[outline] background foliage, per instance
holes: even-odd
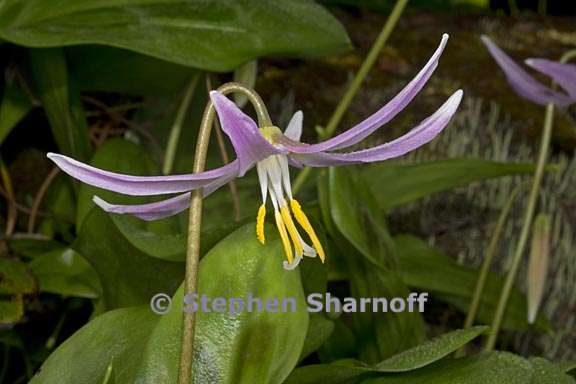
[[[183,126],[174,154],[173,173],[190,172],[199,117],[206,102],[206,81],[214,86],[234,78],[267,94],[280,87],[282,99],[265,98],[280,127],[293,110],[294,92],[333,94],[339,87],[324,66],[338,69],[343,82],[358,65],[343,23],[353,17],[376,31],[380,26],[364,8],[388,14],[391,2],[324,1],[328,8],[310,1],[96,0],[75,1],[7,0],[0,2],[0,62],[4,75],[1,81],[0,128],[2,196],[0,278],[0,383],[174,383],[178,364],[185,247],[187,214],[152,222],[104,213],[90,201],[94,193],[116,203],[148,202],[149,198],[130,198],[78,183],[52,169],[43,153],[55,150],[104,169],[138,175],[161,174],[174,125]],[[194,369],[196,383],[512,383],[573,383],[574,364],[523,355],[507,340],[514,335],[557,333],[556,324],[542,312],[533,326],[526,322],[526,298],[521,285],[514,289],[503,324],[502,351],[480,352],[478,340],[488,331],[484,325],[461,330],[478,274],[477,264],[467,263],[406,224],[406,212],[452,192],[526,176],[535,170],[530,158],[491,158],[471,152],[454,156],[449,153],[364,167],[326,169],[311,177],[300,193],[329,252],[326,266],[313,259],[289,274],[280,267],[280,242],[274,237],[262,248],[253,235],[253,214],[260,203],[255,175],[236,181],[241,210],[235,220],[230,190],[224,188],[205,201],[199,291],[214,296],[296,297],[300,310],[293,313],[199,313]],[[433,300],[426,313],[305,313],[305,294],[328,291],[339,297],[400,297],[412,291],[429,292]],[[498,271],[490,273],[475,323],[489,324],[504,283]],[[380,58],[376,71],[394,75],[413,74],[426,54],[413,55],[414,69],[393,48]],[[459,11],[490,13],[487,1],[436,1],[426,6],[454,19]],[[158,316],[149,310],[150,297],[161,291],[172,296],[175,306],[168,315]],[[321,102],[310,100],[305,136],[313,137],[312,122],[325,123]],[[364,90],[381,105],[395,86],[377,84]],[[455,86],[435,83],[424,98],[436,100],[441,91]],[[223,163],[214,138],[208,163],[210,167]],[[287,72],[308,80],[288,90]],[[349,30],[362,50],[362,27]],[[454,353],[469,344],[467,356],[455,358]],[[559,174],[565,169],[553,164],[546,171]],[[323,74],[308,79],[307,67]],[[187,112],[178,123],[178,109],[183,105]],[[472,125],[457,119],[452,128]],[[458,214],[468,215],[474,207],[469,206]],[[191,102],[185,103],[187,90],[191,90]],[[426,34],[426,25],[413,33]],[[568,113],[562,120],[574,123]]]

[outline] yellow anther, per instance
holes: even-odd
[[[298,256],[302,257],[303,253],[303,248],[301,243],[301,239],[295,226],[290,213],[288,206],[284,206],[280,207],[280,210],[283,220],[294,245],[296,253]]]
[[[258,210],[256,226],[256,232],[258,241],[262,244],[265,244],[265,240],[264,225],[266,213],[266,209],[264,204],[262,204]]]
[[[278,230],[281,238],[288,262],[291,263],[293,262],[293,256],[292,249],[288,235],[283,221],[280,212],[275,211],[275,219]]]
[[[325,254],[321,244],[317,236],[308,219],[304,213],[298,201],[293,198],[290,202],[292,211],[296,220],[299,224],[305,231],[308,235],[322,262],[326,261],[325,260]]]

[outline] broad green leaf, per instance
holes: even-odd
[[[127,50],[104,46],[79,46],[67,47],[65,51],[71,74],[77,81],[80,90],[95,91],[116,92],[135,95],[148,95],[157,97],[164,94],[179,94],[183,84],[189,81],[195,71],[191,68],[168,62]]]
[[[158,231],[154,232],[137,221],[124,215],[116,215],[112,214],[111,217],[118,229],[134,247],[150,256],[170,261],[185,261],[187,232],[183,225],[179,231],[176,227],[173,231],[167,231],[164,233]],[[218,225],[211,226],[207,228],[203,227],[201,240],[201,257],[222,239],[246,223],[251,219],[243,219],[239,222],[231,221]]]
[[[101,292],[100,282],[98,276],[90,264],[85,260],[79,254],[68,248],[62,248],[37,257],[29,263],[29,267],[37,280],[40,291],[54,293],[69,296],[74,296],[90,298],[95,298],[100,296]]]
[[[88,128],[80,98],[80,93],[68,75],[66,60],[63,51],[57,48],[49,49],[29,49],[29,56],[30,68],[35,87],[47,116],[55,139],[61,152],[85,162],[91,153],[90,142],[88,134]],[[4,2],[0,7],[0,14],[2,5],[8,4]]]
[[[385,372],[403,372],[417,369],[430,364],[444,357],[457,350],[487,330],[489,327],[479,326],[466,329],[458,330],[445,334],[433,340],[428,341],[415,347],[385,360],[375,366],[378,371]]]
[[[198,311],[195,345],[195,360],[193,369],[196,383],[281,383],[294,367],[301,352],[308,324],[308,314],[305,309],[305,301],[298,271],[287,271],[282,268],[282,249],[278,238],[272,236],[264,247],[254,239],[253,223],[239,229],[212,249],[200,263],[199,292],[211,297],[246,297],[249,293],[259,298],[295,297],[297,311],[282,313],[246,311],[237,314]],[[111,378],[113,383],[175,383],[179,356],[183,293],[181,288],[173,299],[171,311],[163,316],[153,314],[148,305],[114,310],[97,317],[62,344],[46,361],[31,384],[101,384],[108,368],[112,370]]]
[[[74,226],[76,214],[76,203],[77,195],[74,186],[70,181],[70,176],[62,172],[53,180],[43,201],[41,208],[47,212],[49,216],[43,217],[39,225],[37,232],[49,238],[59,238],[63,242],[70,243],[74,240],[76,232]]]
[[[0,106],[0,144],[2,144],[4,140],[12,130],[28,113],[32,108],[32,104],[24,92],[14,84],[10,84],[5,87],[3,97]]]
[[[39,237],[14,237],[9,240],[9,248],[14,252],[22,256],[33,258],[62,248],[63,244],[57,241],[51,239],[38,236]]]
[[[402,274],[404,280],[408,286],[428,292],[455,305],[464,312],[466,312],[477,280],[478,270],[460,265],[453,259],[426,244],[423,240],[411,235],[397,235],[396,239],[398,255],[400,261]],[[503,279],[491,273],[487,280],[476,320],[481,323],[490,324],[495,309],[502,289]],[[513,289],[503,323],[503,329],[524,330],[528,329],[526,318],[526,299],[520,291]],[[540,315],[536,323],[539,330],[547,327],[545,319]]]
[[[334,330],[329,337],[318,351],[318,354],[322,362],[330,362],[338,360],[357,356],[356,348],[357,342],[356,337],[352,331],[344,322],[341,317],[333,320]]]
[[[13,0],[0,3],[0,38],[21,45],[33,47],[53,47],[83,44],[107,45],[131,50],[183,65],[215,71],[230,71],[247,61],[263,55],[312,56],[341,51],[349,46],[348,37],[339,22],[320,6],[309,0],[276,1],[272,0],[251,1],[217,0],[208,3],[201,0],[85,0],[60,0],[57,6],[43,0]]]
[[[293,371],[283,384],[316,384],[320,383],[325,384],[354,384],[364,382],[361,380],[375,375],[368,366],[361,365],[359,362],[357,366],[341,365],[336,362],[332,364],[315,365],[311,365],[300,367]]]
[[[351,172],[340,168],[332,168],[329,172],[329,202],[331,219],[337,232],[331,234],[337,243],[348,272],[352,296],[359,298],[364,297],[405,297],[410,293],[396,270],[397,263],[394,252],[394,245],[381,212],[374,207],[373,197],[363,184],[355,178]],[[353,320],[358,339],[362,341],[359,345],[360,359],[367,362],[374,363],[419,343],[424,338],[424,323],[419,312],[390,313],[357,313]],[[348,245],[353,245],[353,249]]]
[[[310,313],[310,320],[308,330],[303,348],[300,357],[300,361],[317,350],[328,340],[334,331],[335,327],[334,322],[326,317],[324,313]]]
[[[358,194],[353,181],[351,172],[337,168],[334,168],[329,170],[329,193],[330,209],[331,217],[337,228],[351,244],[373,263],[377,265],[381,263],[382,257],[378,248],[378,243],[372,242],[369,236],[369,232],[365,230],[365,215],[357,214],[361,209],[362,202],[359,201]]]
[[[371,376],[384,373],[398,373],[417,370],[434,363],[452,353],[478,336],[488,328],[486,327],[475,327],[464,330],[459,330],[448,333],[391,357],[377,364],[370,366],[358,362],[344,366],[342,363],[337,363],[306,366],[297,370],[291,375],[286,383],[300,383],[300,384],[321,382],[327,384],[346,383],[355,382],[363,377]]]
[[[158,320],[158,316],[153,313],[148,306],[141,306],[114,310],[98,316],[74,334],[56,349],[48,358],[30,382],[32,384],[102,384],[107,369],[112,363],[112,383],[134,383],[133,378],[140,364],[142,351],[145,346],[149,336]]]
[[[303,291],[298,270],[288,272],[282,268],[282,249],[278,238],[274,236],[263,247],[255,238],[252,224],[240,228],[217,245],[202,259],[200,266],[199,293],[212,298],[245,298],[250,294],[263,300],[267,298],[295,298],[296,312],[243,312],[235,314],[199,311],[198,316],[198,328],[195,341],[195,360],[193,368],[196,382],[247,383],[281,383],[294,368],[301,353],[308,326],[308,315]],[[177,354],[182,314],[182,290],[178,291],[169,314],[162,317],[152,335],[144,356],[141,374],[135,381],[145,383],[157,383],[176,382]]]
[[[364,177],[368,182],[381,209],[386,211],[398,205],[405,204],[431,194],[443,191],[473,182],[510,175],[534,172],[534,164],[503,163],[471,158],[458,158],[408,165],[389,162],[373,165],[362,170]]]
[[[534,357],[529,359],[529,360],[533,367],[534,374],[532,378],[531,384],[572,384],[576,383],[575,379],[567,374],[562,368],[545,359],[537,357]]]
[[[574,370],[576,370],[576,362],[574,361],[569,361],[565,362],[559,363],[559,366],[564,372],[569,373],[573,373]]]
[[[460,359],[448,359],[436,364],[429,365],[421,369],[400,374],[390,374],[364,381],[367,384],[492,384],[530,384],[533,376],[533,368],[529,361],[507,352],[491,352]]]
[[[101,281],[105,306],[108,310],[122,307],[133,306],[148,303],[151,297],[158,292],[173,293],[183,280],[184,268],[183,263],[166,261],[148,256],[133,246],[118,230],[109,215],[98,208],[94,208],[87,216],[75,241],[71,247],[80,254],[93,266]]]

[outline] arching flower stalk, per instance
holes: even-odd
[[[254,120],[245,114],[228,98],[215,90],[210,93],[211,101],[214,105],[223,130],[228,135],[238,158],[225,166],[200,173],[151,177],[124,175],[99,169],[59,154],[49,153],[48,157],[56,163],[64,172],[85,183],[108,190],[128,195],[149,195],[180,194],[162,201],[139,205],[115,205],[94,195],[94,202],[107,212],[133,215],[145,220],[155,220],[179,213],[189,207],[190,191],[203,187],[203,195],[207,196],[234,178],[243,176],[256,165],[261,188],[262,202],[257,215],[256,235],[259,241],[265,243],[264,225],[268,195],[274,209],[274,217],[283,245],[287,260],[283,264],[286,269],[294,269],[304,256],[325,258],[325,253],[315,232],[297,200],[292,195],[289,166],[304,167],[323,167],[376,162],[401,156],[431,141],[449,122],[462,99],[462,91],[458,90],[434,113],[406,134],[390,142],[367,149],[347,153],[337,152],[356,144],[374,132],[395,117],[421,90],[437,66],[439,58],[449,37],[444,35],[440,45],[424,67],[404,89],[373,115],[352,128],[328,140],[315,144],[300,143],[303,120],[303,112],[296,112],[284,132],[275,126],[258,126]],[[303,229],[311,244],[305,242],[295,223]]]

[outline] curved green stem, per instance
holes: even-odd
[[[554,114],[554,103],[549,103],[546,107],[545,119],[543,129],[536,171],[534,177],[527,205],[523,224],[517,246],[512,260],[512,264],[508,272],[503,290],[499,300],[493,320],[490,332],[484,349],[488,351],[494,348],[506,307],[526,245],[533,219],[540,186],[547,159],[552,134]],[[576,57],[576,48],[565,53],[560,59],[560,63],[565,63]]]
[[[503,289],[501,294],[491,326],[490,332],[485,346],[485,350],[490,351],[494,348],[508,301],[528,239],[538,197],[545,166],[547,160],[552,133],[554,112],[554,103],[549,103],[546,107],[546,111],[544,125],[541,139],[538,159],[529,197],[519,238],[512,260],[511,266],[507,274]]]
[[[190,204],[186,261],[186,268],[184,286],[184,295],[191,295],[197,290],[198,276],[198,268],[200,256],[200,236],[202,217],[202,189],[197,189],[192,192]],[[186,311],[183,315],[181,343],[181,351],[178,380],[178,384],[190,384],[192,380],[192,369],[196,315],[193,311]],[[204,112],[197,141],[194,159],[193,173],[199,173],[204,171],[210,135],[215,115],[215,109],[213,103],[209,101]],[[247,96],[253,105],[257,113],[260,126],[267,126],[271,125],[270,119],[264,103],[256,92],[237,83],[227,83],[218,88],[219,93],[226,94],[233,92],[240,92]]]
[[[464,328],[469,328],[473,325],[480,303],[482,295],[494,256],[496,252],[504,227],[514,203],[519,194],[526,188],[531,185],[528,181],[517,186],[512,192],[506,201],[501,211],[489,242],[477,281],[475,287],[470,305],[464,325]],[[456,357],[460,357],[464,355],[465,348],[464,347],[456,353]]]
[[[333,113],[325,128],[319,136],[320,141],[330,138],[334,133],[367,75],[375,63],[381,50],[384,46],[395,27],[409,0],[397,0],[395,5],[384,26],[358,71],[352,81]],[[299,173],[294,182],[293,187],[294,194],[296,194],[304,184],[311,171],[311,168],[306,168]]]

